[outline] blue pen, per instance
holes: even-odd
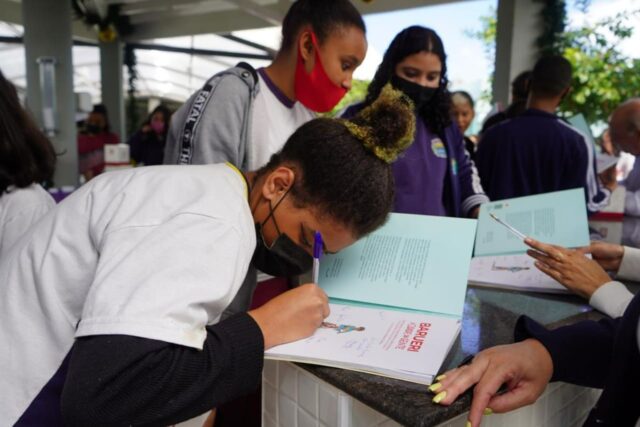
[[[319,280],[319,264],[320,258],[323,252],[323,242],[322,237],[320,232],[316,231],[314,235],[313,258],[312,278],[312,282],[317,284]]]

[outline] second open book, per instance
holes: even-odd
[[[582,188],[574,189],[505,200],[483,204],[480,209],[474,254],[469,274],[469,283],[473,285],[539,292],[560,293],[569,292],[565,287],[536,268],[534,264],[535,260],[526,254],[527,247],[522,240],[516,237],[506,228],[491,218],[491,213],[530,237],[543,242],[571,248],[589,245],[589,234],[584,193]]]
[[[402,214],[392,214],[386,225],[338,254],[323,257],[321,264],[319,284],[330,297],[331,313],[323,325],[310,338],[272,348],[266,352],[266,358],[304,362],[362,371],[424,384],[431,383],[459,333],[465,297],[468,271],[477,221],[463,219]]]

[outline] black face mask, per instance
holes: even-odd
[[[425,87],[395,75],[391,76],[391,82],[392,86],[406,94],[414,103],[416,110],[420,110],[432,99],[434,94],[437,92],[438,88],[429,87]]]
[[[91,134],[96,134],[100,133],[101,128],[97,125],[91,124],[89,125],[87,125],[86,128],[87,132]]]
[[[294,276],[299,275],[310,270],[313,264],[313,259],[310,254],[290,239],[288,235],[280,232],[277,223],[273,214],[275,210],[286,195],[286,192],[273,209],[270,202],[270,211],[269,215],[264,222],[255,224],[256,236],[256,246],[252,260],[253,266],[263,272],[276,277]],[[265,243],[262,232],[262,227],[271,217],[278,233],[278,236],[269,248]]]

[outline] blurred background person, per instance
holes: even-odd
[[[525,111],[529,92],[529,86],[531,78],[531,71],[524,71],[517,76],[511,83],[511,95],[512,101],[506,109],[488,117],[483,124],[481,131],[482,134],[488,129],[497,124],[505,120],[516,117]]]
[[[107,144],[117,144],[120,142],[117,134],[111,132],[107,109],[103,104],[96,104],[91,112],[86,119],[84,127],[81,131],[78,136],[79,173],[85,180],[89,180],[95,176],[103,172],[105,166],[104,159],[104,146]]]
[[[535,64],[532,74],[527,109],[519,115],[490,128],[482,135],[476,156],[476,162],[484,189],[493,201],[582,187],[585,193],[586,207],[590,213],[595,213],[608,205],[610,197],[616,186],[616,182],[601,183],[598,178],[595,159],[595,149],[591,141],[556,115],[556,111],[571,89],[572,67],[568,60],[558,55],[541,57]]]
[[[626,178],[622,183],[625,187],[626,191],[625,200],[625,215],[640,216],[640,162],[637,160],[640,155],[640,98],[633,98],[623,103],[614,110],[610,122],[610,133],[613,144],[616,148],[635,157],[634,166]]]
[[[452,108],[452,116],[463,136],[465,147],[472,160],[474,161],[477,142],[477,136],[475,135],[467,136],[466,133],[473,121],[475,117],[474,100],[468,92],[464,91],[456,91],[451,94]]]
[[[170,122],[171,112],[165,105],[158,105],[152,112],[139,130],[135,134],[131,136],[127,142],[130,147],[130,156],[137,166],[141,166],[158,165],[163,163],[164,150],[166,142],[168,127]]]

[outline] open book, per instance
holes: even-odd
[[[403,214],[391,214],[389,221],[380,229],[337,254],[324,257],[321,262],[319,285],[325,290],[330,298],[331,314],[311,338],[271,348],[264,356],[269,359],[298,361],[367,372],[424,384],[431,383],[459,333],[476,224],[476,220]]]
[[[537,240],[566,247],[577,247],[589,245],[589,233],[583,188],[574,189],[504,200],[483,204],[480,210],[475,248],[469,274],[469,284],[474,285],[539,292],[568,293],[567,289],[559,283],[537,269],[534,264],[535,260],[526,254],[527,246],[506,228],[491,218],[490,213],[495,215],[521,232]]]

